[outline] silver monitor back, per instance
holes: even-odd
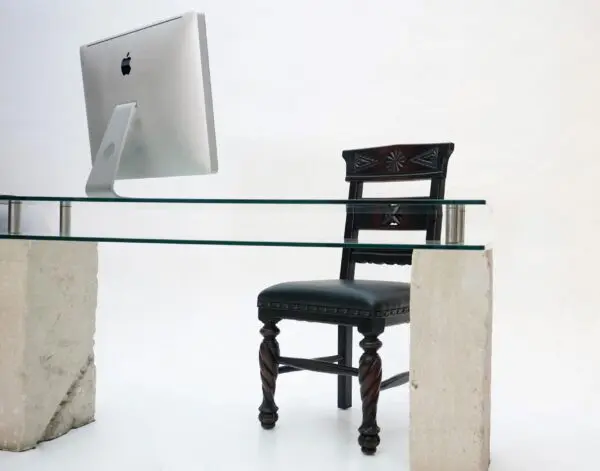
[[[210,174],[218,171],[217,154],[205,19],[203,14],[192,12],[83,46],[80,50],[88,126],[93,168],[86,189],[88,196],[118,196],[114,190],[114,180],[151,178]]]

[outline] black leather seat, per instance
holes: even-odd
[[[349,325],[353,325],[357,319],[372,318],[385,318],[388,324],[394,324],[409,321],[410,284],[401,282],[370,280],[336,280],[297,281],[280,283],[267,288],[258,295],[258,308],[274,311],[281,311],[281,319],[291,318],[300,320],[304,317],[311,321],[311,314],[318,313],[323,316],[329,314],[336,319],[331,323],[338,323],[341,317],[346,317]]]

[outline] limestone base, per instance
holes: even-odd
[[[490,459],[490,409],[492,314],[492,251],[434,250],[416,250],[413,255],[411,290],[410,409],[410,471],[488,471]]]
[[[95,413],[95,372],[93,346],[97,300],[98,251],[96,243],[80,243],[61,241],[0,240],[0,450],[21,451],[33,448],[40,442],[57,438],[72,429],[93,422]]]

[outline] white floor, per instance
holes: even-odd
[[[120,293],[105,283],[101,289],[97,337],[98,393],[97,422],[23,454],[0,453],[0,471],[105,471],[138,470],[142,471],[227,470],[408,470],[408,390],[402,387],[382,393],[379,415],[383,441],[376,456],[363,457],[356,442],[361,414],[357,390],[352,411],[336,410],[335,377],[305,372],[282,375],[278,384],[279,423],[274,431],[263,431],[256,420],[261,396],[257,367],[258,323],[253,305],[256,285],[226,303],[199,297],[190,279],[188,286],[155,284],[156,277],[149,275],[140,279],[139,289]],[[577,351],[540,340],[549,334],[541,330],[537,340],[525,323],[523,332],[517,336],[513,324],[500,314],[496,322],[494,362],[492,471],[598,471],[597,449],[600,442],[599,384],[597,371],[590,375],[595,360],[583,358],[576,364]],[[329,327],[283,323],[280,338],[283,353],[294,356],[317,356],[335,353],[335,330]],[[407,367],[407,329],[401,326],[383,335],[384,376],[395,374]],[[213,283],[225,286],[222,277]]]

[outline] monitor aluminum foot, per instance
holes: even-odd
[[[138,105],[134,102],[117,105],[114,109],[105,132],[99,148],[94,160],[92,169],[86,184],[86,193],[88,197],[117,198],[121,197],[115,191],[114,186],[123,152]]]

